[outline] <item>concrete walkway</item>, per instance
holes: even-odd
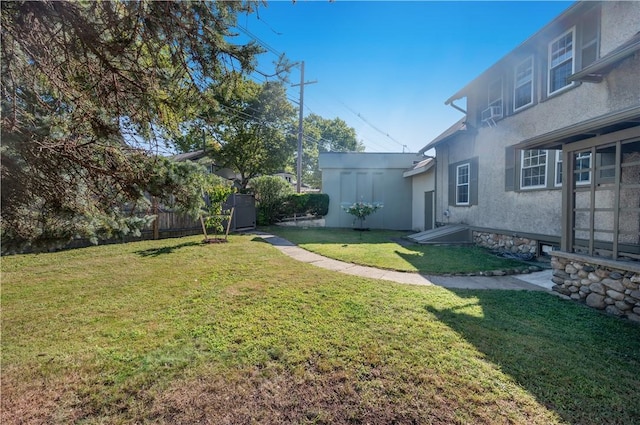
[[[513,276],[497,276],[493,277],[479,276],[428,276],[417,273],[393,271],[352,264],[328,258],[305,250],[287,240],[267,233],[255,232],[254,234],[268,242],[285,254],[297,260],[322,268],[356,276],[392,281],[400,283],[418,285],[435,285],[447,288],[478,289],[525,290],[538,291],[550,291],[552,286],[551,277],[551,270]]]

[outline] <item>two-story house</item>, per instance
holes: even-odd
[[[436,219],[441,222],[468,224],[474,232],[475,242],[528,249],[538,252],[554,247],[574,258],[582,254],[592,259],[627,260],[628,268],[640,272],[640,99],[640,2],[579,1],[449,98],[445,103],[465,113],[464,118],[423,148],[422,152],[436,148]]]

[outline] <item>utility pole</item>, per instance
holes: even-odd
[[[303,115],[304,111],[303,107],[304,97],[304,85],[309,84],[318,83],[314,80],[315,81],[304,82],[304,61],[302,61],[300,66],[301,72],[300,84],[292,84],[292,86],[300,86],[299,120],[298,136],[297,159],[297,182],[296,187],[297,193],[301,193],[302,175],[302,158],[303,126]]]

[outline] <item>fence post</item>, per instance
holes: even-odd
[[[155,216],[155,218],[152,226],[153,230],[153,239],[158,241],[159,237],[159,207],[158,202],[156,196],[152,197],[152,207],[153,213]]]

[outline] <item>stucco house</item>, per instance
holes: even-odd
[[[421,150],[436,150],[436,219],[440,222],[463,223],[472,228],[475,243],[517,251],[551,252],[556,270],[554,281],[559,291],[609,310],[639,315],[640,309],[640,184],[640,2],[579,1],[445,101],[463,113],[463,118]],[[592,283],[614,272],[616,291],[612,299],[608,294],[610,287],[588,288],[591,269],[601,270]]]

